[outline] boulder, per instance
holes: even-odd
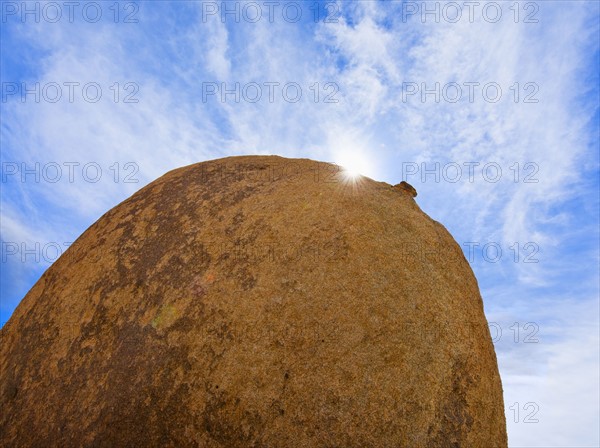
[[[426,215],[408,192],[365,177],[346,176],[343,169],[332,164],[273,156],[239,156],[204,162],[170,171],[103,215],[48,269],[26,295],[0,333],[0,446],[87,447],[507,447],[501,378],[476,279],[458,244],[443,226]]]

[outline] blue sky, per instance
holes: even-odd
[[[448,228],[467,254],[474,247],[472,266],[480,283],[487,319],[503,332],[495,342],[504,387],[510,446],[599,446],[599,175],[599,2],[483,2],[471,12],[463,3],[429,2],[427,8],[441,12],[422,16],[422,2],[374,1],[332,3],[276,2],[271,21],[264,2],[228,2],[226,8],[239,8],[240,16],[222,15],[222,2],[121,2],[117,18],[113,2],[98,3],[103,16],[94,23],[95,7],[76,7],[70,21],[68,8],[59,2],[61,17],[44,3],[28,2],[28,10],[40,12],[23,15],[21,2],[2,2],[1,127],[2,188],[0,322],[4,322],[56,255],[112,206],[170,169],[208,159],[240,154],[271,154],[318,159],[356,167],[367,176],[394,184],[404,179],[416,186],[420,208]],[[239,82],[240,97],[207,94],[212,87],[234,89]],[[39,83],[40,101],[31,93],[22,98],[23,83],[31,91]],[[61,88],[62,98],[53,103],[57,84]],[[258,84],[263,96],[252,103]],[[35,163],[39,163],[40,182],[35,179]],[[303,97],[293,103],[299,85]],[[34,171],[23,178],[23,167]],[[97,86],[102,94],[94,103]],[[275,91],[270,102],[269,84]]]

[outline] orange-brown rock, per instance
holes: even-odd
[[[0,445],[54,447],[501,447],[507,446],[501,382],[476,280],[458,245],[444,227],[424,214],[411,196],[368,178],[347,179],[336,166],[303,159],[285,159],[271,155],[228,158],[197,164],[169,172],[102,216],[47,270],[22,301],[2,331],[0,351]]]
[[[415,188],[411,185],[405,181],[403,181],[398,184],[393,186],[392,188],[396,190],[408,192],[412,197],[417,197],[417,192]]]

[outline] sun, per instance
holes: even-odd
[[[345,180],[352,181],[357,181],[361,176],[361,174],[358,170],[351,168],[346,167],[342,167],[342,174]]]
[[[368,160],[364,157],[362,153],[356,152],[347,152],[340,154],[337,158],[337,162],[340,168],[341,175],[346,182],[355,183],[359,181],[361,177],[363,177],[365,170],[369,165]]]

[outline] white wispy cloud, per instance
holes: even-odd
[[[543,306],[532,306],[531,302],[518,306],[511,305],[488,312],[488,320],[494,323],[492,332],[496,339],[495,344],[502,375],[506,413],[510,445],[533,447],[568,446],[592,447],[598,445],[598,415],[599,373],[598,299],[594,296],[585,298],[555,298],[545,300]],[[502,328],[501,336],[496,330]],[[527,403],[535,403],[526,408]]]

